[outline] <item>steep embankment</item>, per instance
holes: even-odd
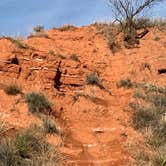
[[[45,37],[29,37],[22,43],[13,42],[6,38],[0,38],[0,80],[1,84],[8,84],[12,82],[16,82],[21,85],[24,93],[33,91],[36,92],[41,92],[45,94],[53,104],[53,115],[61,120],[64,137],[64,145],[60,149],[66,158],[66,165],[84,165],[123,166],[130,165],[132,158],[128,148],[134,144],[138,144],[143,141],[142,136],[131,127],[131,112],[125,111],[128,107],[128,103],[132,100],[133,91],[129,89],[117,88],[116,83],[123,79],[129,79],[133,82],[146,82],[165,86],[166,78],[166,74],[159,74],[158,70],[162,69],[166,69],[166,56],[165,52],[166,46],[166,37],[164,32],[152,29],[149,34],[142,39],[139,48],[129,49],[122,49],[113,55],[110,49],[108,48],[106,39],[100,34],[99,34],[94,26],[89,26],[66,31],[53,30],[47,31]],[[28,112],[27,106],[20,96],[12,97],[5,94],[3,90],[0,90],[0,108],[1,120],[5,120],[6,128],[8,132],[29,126],[32,123],[40,123],[39,119]],[[93,72],[97,73],[105,89],[99,87],[94,85],[86,85],[86,76]],[[159,36],[159,41],[153,40]],[[20,45],[24,44],[25,48],[21,48]]]

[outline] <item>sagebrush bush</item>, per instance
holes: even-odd
[[[40,93],[36,93],[32,92],[33,93],[29,93],[25,95],[25,101],[27,102],[29,110],[32,112],[39,112],[48,114],[51,110],[51,104],[44,95]]]
[[[21,87],[16,84],[8,84],[10,85],[6,85],[4,88],[5,93],[9,95],[16,95],[22,92],[22,91]]]

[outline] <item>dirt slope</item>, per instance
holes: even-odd
[[[67,31],[61,31],[53,29],[46,32],[48,38],[40,37],[29,37],[23,42],[28,48],[19,48],[17,44],[5,38],[0,38],[0,84],[8,84],[12,82],[16,82],[21,85],[24,93],[33,91],[38,92],[43,92],[53,104],[53,114],[56,118],[60,119],[63,124],[63,128],[65,137],[64,142],[64,146],[60,149],[66,158],[66,165],[93,166],[123,166],[132,165],[132,156],[126,147],[133,143],[142,143],[142,136],[131,127],[131,113],[123,110],[128,109],[128,103],[132,101],[133,90],[123,88],[117,89],[116,83],[122,79],[128,78],[135,82],[146,82],[162,86],[166,86],[166,74],[159,74],[157,70],[166,69],[166,33],[153,29],[150,30],[149,34],[142,39],[139,48],[129,49],[122,49],[113,55],[107,44],[107,40],[100,34],[99,34],[94,26],[90,26]],[[1,120],[5,120],[6,130],[18,130],[27,126],[34,122],[40,123],[40,119],[28,112],[27,106],[20,96],[12,97],[5,94],[3,90],[0,90],[0,108]],[[94,71],[99,75],[105,90],[93,85],[86,85],[86,76]],[[79,60],[73,60],[71,57],[72,54],[76,54]],[[153,40],[159,36],[159,41]],[[17,58],[18,62],[14,61],[13,58]],[[61,73],[58,74],[57,67]]]

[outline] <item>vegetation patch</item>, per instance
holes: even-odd
[[[60,133],[60,131],[57,127],[54,121],[52,120],[48,117],[46,118],[44,118],[43,121],[43,125],[46,132],[46,133],[50,133],[51,134],[56,133],[56,134]]]
[[[94,73],[90,73],[90,74],[86,76],[86,81],[88,85],[95,85],[101,88],[103,88],[103,87],[100,80],[98,75],[97,74],[93,72]]]
[[[70,59],[71,59],[77,62],[81,62],[80,61],[77,55],[76,54],[72,54],[70,57]]]
[[[51,104],[43,94],[39,93],[36,93],[32,92],[25,95],[25,101],[27,102],[29,110],[33,113],[36,112],[44,113],[46,114],[50,113],[51,109]]]
[[[99,32],[100,33],[107,39],[107,43],[109,48],[110,48],[113,53],[115,53],[121,48],[120,45],[117,41],[117,36],[120,32],[120,28],[119,25],[115,24],[111,23],[113,24],[100,23],[96,23],[94,24]]]
[[[133,115],[132,122],[133,126],[144,134],[146,139],[147,144],[150,149],[153,153],[148,155],[148,157],[143,161],[144,165],[159,166],[165,166],[166,164],[166,88],[158,87],[154,85],[148,84],[135,84],[136,89],[137,91],[135,95],[133,96],[137,99],[134,103],[130,103],[130,107],[134,110]],[[138,161],[143,160],[143,158],[137,158]]]
[[[15,38],[9,37],[3,37],[9,40],[17,46],[17,47],[21,49],[26,49],[30,47],[26,44],[25,44],[23,39],[19,37]]]
[[[86,76],[86,83],[89,85],[95,85],[99,87],[101,89],[107,92],[111,95],[112,95],[112,94],[111,90],[108,89],[103,85],[101,80],[100,79],[98,74],[94,72],[91,73]]]
[[[160,39],[160,37],[156,36],[154,39],[155,41],[159,41]]]
[[[61,54],[58,54],[58,58],[62,59],[66,59],[66,56]]]
[[[152,125],[153,126],[155,125],[158,120],[158,117],[156,109],[152,108],[139,108],[135,110],[133,114],[133,126],[137,129],[143,129],[141,128],[145,129],[147,127]]]
[[[16,84],[12,84],[4,86],[4,90],[6,94],[11,95],[16,95],[22,93],[22,91],[21,87]]]
[[[31,35],[27,37],[29,38],[36,37],[41,38],[45,38],[50,39],[49,35],[44,31],[44,26],[40,25],[39,25],[33,28],[33,30],[35,32],[31,33]]]
[[[128,89],[133,87],[133,85],[130,79],[124,79],[126,80],[121,80],[115,85],[117,85],[117,89],[118,88],[124,87]]]
[[[54,50],[49,50],[48,54],[49,53],[51,55],[55,55],[55,54]]]
[[[4,121],[0,120],[0,138],[3,134],[4,130]]]
[[[58,28],[54,28],[54,29],[58,29],[58,30],[62,31],[75,30],[77,28],[75,26],[71,25],[65,25],[63,26]]]
[[[32,128],[31,129],[27,129],[19,133],[12,139],[5,139],[0,142],[0,166],[38,166],[42,165],[47,166],[51,165],[52,166],[59,166],[62,158],[58,152],[55,147],[53,147],[45,141],[44,137],[39,130],[40,129]]]
[[[37,33],[45,31],[44,30],[44,26],[42,25],[38,25],[34,27],[33,30],[33,31]]]

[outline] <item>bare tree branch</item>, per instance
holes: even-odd
[[[147,9],[153,6],[166,0],[107,0],[110,5],[111,5],[114,16],[116,21],[118,21],[121,25],[126,35],[127,40],[130,40],[131,38],[134,40],[135,40],[137,36],[136,27],[135,29],[135,24],[134,20],[139,16]],[[125,40],[126,42],[126,39]]]

